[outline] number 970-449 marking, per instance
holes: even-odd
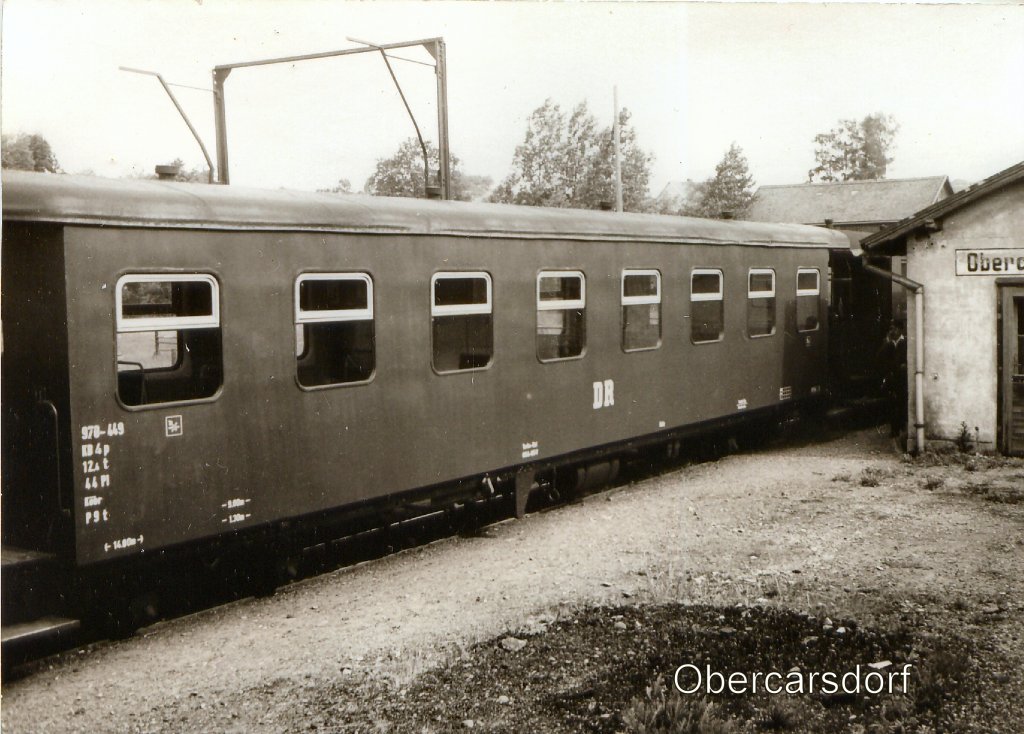
[[[123,422],[113,422],[107,424],[105,428],[101,424],[86,425],[81,427],[81,440],[87,441],[110,436],[117,436],[124,435],[125,429]]]

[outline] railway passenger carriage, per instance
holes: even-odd
[[[287,521],[414,495],[451,485],[493,488],[493,482],[514,482],[520,506],[543,474],[571,464],[585,481],[588,462],[639,441],[664,441],[727,421],[766,416],[825,394],[828,251],[848,247],[844,236],[819,228],[608,213],[268,191],[161,182],[136,182],[5,172],[3,252],[3,540],[7,559],[53,557],[67,569],[110,569],[154,551],[237,537]]]

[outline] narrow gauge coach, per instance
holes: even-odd
[[[658,216],[254,190],[231,187],[4,172],[2,306],[4,637],[9,643],[69,629],[96,599],[81,587],[107,578],[106,594],[125,595],[146,564],[256,537],[262,548],[288,529],[410,499],[437,509],[465,494],[500,491],[522,512],[529,491],[561,474],[582,486],[614,475],[617,455],[644,443],[677,446],[681,436],[735,422],[763,419],[825,394],[828,249],[848,249],[846,237],[826,229]]]

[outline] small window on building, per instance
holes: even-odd
[[[820,277],[818,269],[811,269],[799,268],[797,274],[796,308],[797,328],[798,332],[808,332],[817,330],[820,326]]]
[[[221,386],[223,372],[218,283],[212,276],[203,274],[139,274],[121,276],[115,289],[117,391],[120,402],[129,406],[197,400],[213,396]]]
[[[537,281],[537,356],[543,362],[577,358],[583,355],[586,337],[586,294],[584,273],[577,271],[547,271],[539,274]]]
[[[434,274],[432,281],[432,362],[434,370],[441,373],[485,368],[493,359],[492,281],[489,274],[481,272],[449,272]]]
[[[706,343],[720,341],[724,334],[724,292],[722,271],[715,269],[695,269],[691,275],[691,291],[690,295],[691,307],[691,342],[696,343]]]
[[[626,352],[657,349],[661,342],[661,273],[656,270],[624,270],[622,276],[622,348]]]
[[[762,337],[774,334],[776,322],[775,271],[770,269],[750,269],[748,276],[748,298],[747,317],[748,335],[752,337]]]
[[[362,273],[310,273],[301,275],[295,281],[296,372],[298,385],[308,388],[370,381],[375,369],[375,336],[373,306],[373,285],[370,277]]]

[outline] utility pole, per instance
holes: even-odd
[[[615,209],[618,213],[623,211],[623,199],[621,165],[620,136],[619,117],[619,110],[617,86],[613,86],[613,91],[614,115],[612,132],[613,136],[614,156],[614,176],[615,198]]]
[[[213,68],[213,86],[217,137],[218,183],[228,184],[230,180],[225,95],[224,91],[226,78],[235,69],[254,67],[344,56],[372,52],[380,52],[417,134],[424,155],[425,185],[428,195],[434,190],[443,199],[451,199],[450,163],[448,123],[446,58],[443,38],[438,37],[413,41],[387,44],[374,44],[349,38],[353,42],[364,44],[364,48],[348,49],[219,65]],[[438,175],[438,186],[431,186],[430,174],[425,145],[419,127],[389,62],[390,58],[433,67],[436,74],[438,114],[438,144],[440,160]],[[393,55],[386,52],[421,45],[433,59],[433,64]]]

